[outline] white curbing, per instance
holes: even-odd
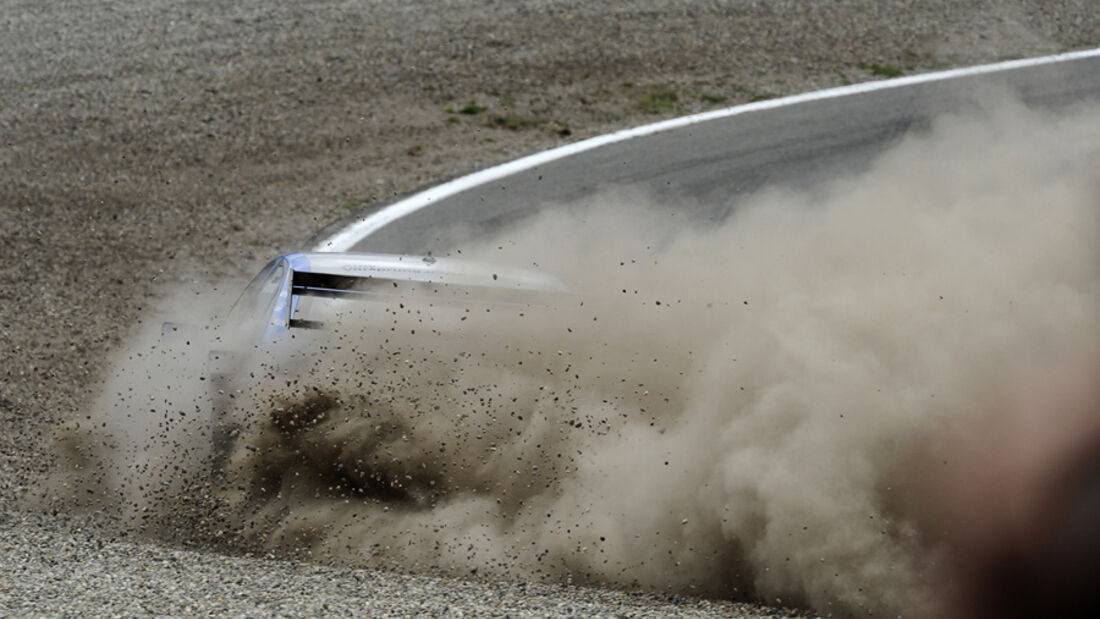
[[[925,83],[1095,57],[1100,57],[1100,48],[961,68],[832,88],[746,104],[677,118],[614,132],[537,153],[458,178],[407,197],[377,211],[347,226],[318,244],[312,251],[329,252],[347,251],[373,233],[399,219],[429,206],[443,199],[473,188],[535,167],[540,165],[607,145],[695,124],[761,110]]]

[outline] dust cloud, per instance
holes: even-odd
[[[218,286],[181,285],[165,297],[134,329],[127,346],[114,357],[91,410],[81,412],[59,430],[55,445],[58,463],[40,495],[46,505],[68,504],[82,508],[104,510],[116,516],[123,527],[140,531],[158,528],[155,523],[180,506],[180,500],[209,474],[212,461],[211,410],[214,400],[209,380],[209,351],[241,346],[237,339],[219,332],[217,326],[245,282],[227,281]]]
[[[256,355],[243,373],[255,378],[235,396],[236,438],[225,455],[210,454],[206,390],[185,387],[201,370],[170,369],[170,393],[152,359],[131,356],[86,423],[97,426],[97,449],[75,433],[61,443],[86,476],[67,485],[117,497],[135,522],[146,523],[145,512],[170,513],[190,479],[215,460],[219,470],[204,488],[223,534],[252,546],[326,562],[502,578],[588,582],[806,606],[823,613],[939,614],[958,545],[929,507],[958,494],[939,490],[944,471],[984,452],[985,429],[1009,423],[996,415],[1011,386],[1100,345],[1100,112],[1093,107],[1051,116],[1010,104],[937,120],[929,131],[908,137],[861,174],[803,192],[772,188],[738,204],[727,221],[703,226],[641,196],[612,191],[583,206],[560,207],[461,252],[462,257],[554,272],[573,292],[532,303],[455,303],[402,295],[369,310],[341,309],[325,330],[301,334],[285,359]],[[88,453],[123,452],[96,466]]]

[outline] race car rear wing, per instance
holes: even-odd
[[[484,288],[549,291],[564,292],[568,289],[556,278],[546,273],[524,269],[453,258],[438,258],[427,256],[351,253],[302,253],[285,255],[304,291],[315,289],[319,291],[353,291],[365,287],[378,280],[389,282],[412,282]]]
[[[568,291],[563,282],[545,273],[457,259],[373,254],[313,254],[286,255],[290,267],[289,302],[286,326],[293,328],[321,328],[324,322],[306,318],[305,314],[310,313],[305,297],[372,301],[395,297],[427,299],[436,307],[455,304],[472,305],[541,305],[547,302],[547,295],[555,295]]]

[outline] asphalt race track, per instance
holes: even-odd
[[[622,188],[641,192],[657,203],[684,210],[692,219],[713,221],[725,218],[740,198],[771,184],[803,189],[830,178],[861,172],[875,157],[910,132],[920,131],[939,115],[962,112],[1008,93],[1030,107],[1055,110],[1100,98],[1100,54],[1051,64],[970,75],[763,109],[624,140],[555,160],[445,197],[386,226],[352,245],[352,250],[390,252],[446,252],[458,238],[440,236],[440,232],[471,225],[476,230],[489,231],[553,205],[581,203],[603,189]],[[327,240],[323,236],[315,244],[324,249]],[[341,230],[340,224],[326,230]],[[372,206],[362,217],[377,209]]]

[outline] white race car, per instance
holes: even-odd
[[[238,423],[230,415],[236,397],[249,387],[241,374],[247,359],[255,360],[257,355],[272,359],[290,359],[297,347],[308,346],[308,338],[297,338],[294,333],[326,328],[326,321],[341,316],[341,309],[369,308],[371,303],[385,307],[399,303],[418,303],[433,314],[433,323],[444,332],[448,324],[457,329],[457,319],[472,306],[485,306],[547,304],[547,297],[567,292],[565,284],[549,274],[458,259],[423,256],[355,253],[291,253],[273,258],[245,289],[220,329],[217,346],[209,352],[206,369],[213,412],[212,429],[215,452],[225,452]]]

